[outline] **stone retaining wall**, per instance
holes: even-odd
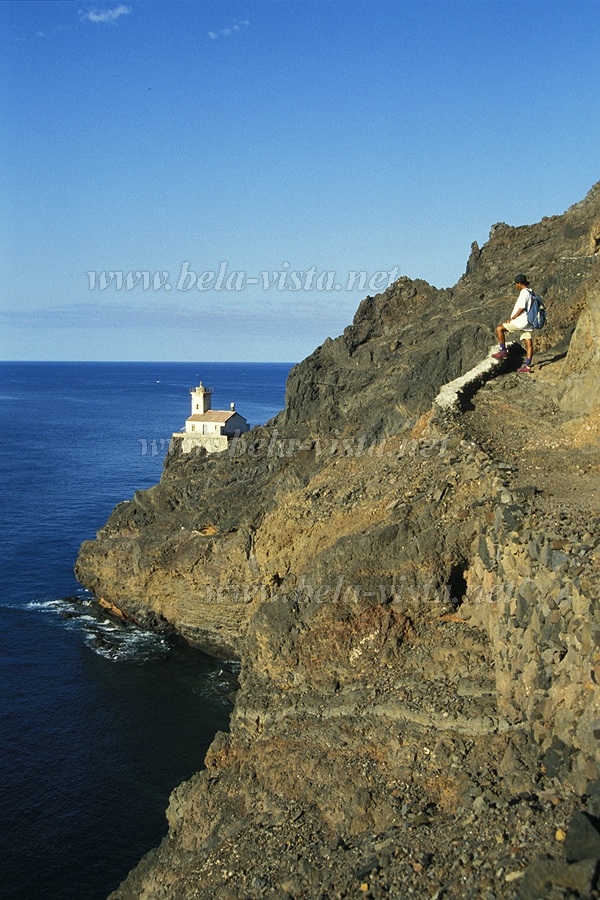
[[[460,610],[487,629],[492,645],[495,662],[499,712],[511,725],[523,724],[539,744],[547,772],[567,780],[576,792],[583,795],[587,783],[600,777],[600,542],[600,537],[584,533],[567,540],[532,530],[525,511],[508,491],[502,491],[488,523],[482,518],[468,569],[466,599]]]

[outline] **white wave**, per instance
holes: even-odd
[[[165,640],[158,635],[152,633],[134,629],[111,632],[105,629],[95,627],[88,630],[85,636],[85,644],[96,654],[112,661],[129,660],[141,661],[166,655],[169,651],[169,646]]]
[[[64,601],[57,599],[51,600],[34,600],[24,605],[26,609],[46,609],[55,610],[62,606],[66,605]],[[18,608],[16,604],[14,608]]]
[[[141,661],[166,655],[170,648],[164,637],[128,623],[121,623],[107,617],[97,606],[91,595],[76,601],[65,599],[42,599],[30,601],[24,608],[34,611],[52,613],[62,626],[74,631],[82,632],[85,645],[96,654],[113,661],[122,660],[134,660]]]

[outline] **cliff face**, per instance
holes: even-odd
[[[77,577],[100,597],[146,623],[170,622],[191,641],[211,652],[240,656],[246,625],[263,593],[278,587],[288,575],[312,571],[320,552],[319,521],[329,536],[325,545],[354,533],[360,543],[364,529],[360,484],[354,482],[336,498],[333,522],[331,504],[318,501],[325,491],[316,485],[327,482],[344,448],[368,482],[368,466],[381,442],[394,435],[408,435],[418,416],[427,411],[440,386],[465,372],[489,352],[494,327],[514,302],[514,272],[524,270],[548,303],[550,324],[537,341],[538,348],[549,347],[570,332],[584,308],[589,324],[577,342],[582,348],[573,364],[572,390],[579,384],[577,396],[566,390],[562,403],[575,407],[583,394],[592,403],[594,368],[580,378],[576,373],[589,367],[586,353],[594,355],[593,312],[586,300],[598,261],[597,243],[600,191],[596,185],[583,203],[537,225],[514,228],[501,224],[493,227],[489,243],[471,254],[467,273],[452,290],[439,291],[422,282],[402,278],[383,294],[364,300],[343,336],[326,342],[289,375],[285,409],[268,428],[258,428],[218,457],[168,456],[161,484],[119,505],[94,542],[84,543],[77,564]],[[284,519],[293,535],[293,542],[282,536],[278,519]],[[283,509],[290,503],[291,520]]]
[[[600,184],[584,200],[563,214],[523,228],[495,225],[486,246],[473,247],[464,277],[449,291],[401,278],[383,294],[364,300],[343,336],[326,342],[289,374],[285,411],[215,457],[170,454],[160,484],[118,506],[96,540],[81,545],[77,577],[104,602],[153,627],[171,626],[208,652],[242,658],[242,677],[229,735],[218,735],[206,759],[207,769],[174,792],[168,814],[170,834],[127,880],[116,896],[344,896],[370,891],[405,891],[419,875],[445,886],[449,896],[483,895],[512,896],[501,865],[473,866],[435,855],[436,835],[456,833],[457,840],[496,861],[509,833],[535,826],[515,864],[519,878],[528,859],[551,848],[561,817],[598,777],[600,643],[598,499],[600,495],[599,410]],[[443,410],[435,399],[442,386],[464,374],[489,354],[494,327],[513,306],[515,272],[525,271],[548,305],[549,326],[536,340],[538,365],[532,378],[516,376],[512,362],[497,366],[485,388],[468,388],[461,408]]]

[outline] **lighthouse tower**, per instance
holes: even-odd
[[[229,410],[212,410],[212,388],[205,388],[201,381],[199,386],[190,390],[191,400],[191,415],[186,419],[184,431],[173,433],[173,441],[181,441],[181,447],[183,454],[200,448],[209,453],[222,451],[227,449],[230,441],[249,430],[249,426],[245,418],[235,411],[235,406],[232,402]]]
[[[202,415],[211,409],[211,402],[213,389],[203,387],[202,380],[198,387],[191,390],[191,415]]]

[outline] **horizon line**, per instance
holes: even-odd
[[[64,363],[83,364],[87,363],[100,364],[121,364],[125,363],[138,364],[163,364],[202,365],[220,364],[235,365],[295,365],[299,361],[281,360],[276,360],[272,361],[264,360],[157,360],[150,359],[136,360],[121,359],[109,360],[92,360],[88,359],[76,360],[54,359],[49,360],[5,359],[1,359],[0,363],[12,364],[16,363],[23,364]]]

